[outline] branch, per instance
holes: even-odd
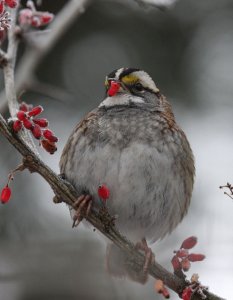
[[[37,67],[38,67],[45,56],[54,46],[58,41],[65,33],[69,28],[74,21],[78,19],[85,11],[91,0],[70,0],[56,17],[46,31],[45,36],[42,36],[38,39],[30,39],[31,48],[27,50],[21,59],[16,71],[15,80],[15,84],[16,96],[23,90],[25,86],[30,86],[30,78],[32,78]],[[6,111],[7,103],[4,90],[0,95],[0,111]],[[0,57],[1,59],[1,52]]]
[[[17,52],[18,46],[18,39],[17,39],[15,34],[16,28],[16,21],[17,9],[13,9],[11,13],[11,27],[8,32],[8,45],[7,52],[3,66],[3,70],[5,83],[5,87],[6,99],[8,99],[8,105],[10,113],[12,117],[16,117],[15,116],[19,107],[15,90],[15,79],[14,72]],[[30,134],[25,130],[23,130],[20,134],[29,147],[39,156],[39,154]]]
[[[66,30],[74,18],[81,14],[89,1],[90,0],[71,0],[57,18],[51,27],[51,32],[39,47],[35,47],[27,52],[25,54],[18,69],[20,73],[21,78],[16,81],[17,84],[15,88],[14,73],[15,61],[17,49],[17,41],[15,37],[15,30],[16,10],[12,19],[14,19],[13,25],[8,37],[9,41],[8,46],[7,55],[0,51],[0,57],[6,58],[3,65],[6,91],[6,97],[8,101],[11,115],[14,116],[18,107],[16,95],[16,90],[20,91],[29,75],[33,75],[35,69],[43,57],[51,48],[61,35],[62,31]],[[35,172],[39,174],[46,180],[53,190],[56,196],[60,198],[67,204],[74,207],[74,203],[78,196],[77,192],[72,185],[62,179],[57,175],[42,161],[29,140],[23,135],[13,133],[10,126],[0,113],[0,131],[5,137],[16,149],[23,156],[23,166],[31,172]],[[145,260],[145,255],[139,252],[131,242],[121,235],[112,223],[112,218],[106,213],[92,211],[85,219],[101,232],[124,252],[128,256],[133,260],[135,269],[142,268]],[[163,280],[164,284],[180,295],[187,284],[184,279],[177,276],[169,272],[156,262],[149,266],[149,273],[152,277]],[[206,300],[223,300],[222,298],[208,292]],[[195,300],[200,300],[201,296],[196,294],[191,298]]]
[[[32,172],[35,172],[39,174],[49,183],[55,194],[67,204],[73,206],[74,201],[76,200],[78,196],[73,186],[64,181],[51,170],[25,143],[22,138],[12,133],[10,127],[0,113],[0,131],[17,150],[23,157],[24,166]],[[116,245],[126,254],[134,260],[135,267],[142,267],[144,263],[145,257],[142,253],[139,252],[131,242],[121,235],[119,231],[112,225],[112,220],[110,216],[104,216],[91,210],[89,215],[85,219],[101,232]],[[163,280],[164,284],[180,295],[187,284],[184,280],[169,272],[157,263],[155,263],[149,267],[149,273],[152,277]],[[208,300],[222,300],[224,299],[208,292],[207,297]],[[199,300],[202,298],[198,295],[194,295],[192,299]]]

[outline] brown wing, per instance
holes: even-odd
[[[71,157],[73,157],[75,149],[75,145],[78,141],[81,136],[85,134],[89,126],[94,122],[95,122],[99,115],[97,109],[95,109],[87,114],[76,126],[72,132],[64,148],[60,159],[60,163],[59,164],[61,173],[64,173],[67,162]]]

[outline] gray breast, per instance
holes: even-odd
[[[162,115],[154,110],[149,109],[117,107],[116,109],[100,109],[98,117],[79,138],[69,168],[69,172],[64,168],[68,178],[76,187],[80,193],[87,192],[92,195],[97,206],[100,202],[97,191],[99,184],[106,184],[110,190],[110,197],[107,202],[110,213],[118,215],[117,224],[122,233],[136,241],[143,237],[156,240],[162,237],[176,226],[181,220],[185,214],[190,200],[193,183],[193,159],[191,150],[184,134],[178,127],[171,129]]]

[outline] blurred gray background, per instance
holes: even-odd
[[[138,67],[148,71],[162,91],[172,103],[177,120],[188,136],[196,158],[196,179],[192,202],[188,215],[171,235],[153,245],[157,261],[172,271],[170,261],[173,250],[178,248],[183,239],[191,235],[196,235],[200,240],[194,252],[204,253],[207,257],[204,262],[193,264],[188,276],[195,272],[199,273],[202,283],[209,286],[211,291],[227,299],[233,299],[233,264],[232,260],[233,246],[232,228],[233,224],[233,200],[224,195],[218,187],[228,181],[233,182],[233,143],[232,139],[233,123],[232,113],[233,83],[233,2],[229,0],[179,0],[167,9],[140,6],[134,1],[101,1],[96,0],[69,30],[56,46],[43,61],[36,73],[40,80],[59,88],[51,91],[62,96],[62,101],[34,92],[26,93],[22,98],[29,103],[42,104],[45,110],[43,115],[49,119],[51,128],[59,136],[58,151],[52,156],[40,150],[43,159],[57,172],[59,159],[63,147],[73,127],[82,116],[97,105],[104,98],[104,76],[114,69],[124,66]],[[37,175],[31,175],[26,171],[17,175],[12,185],[13,193],[11,201],[6,205],[0,205],[0,300],[25,300],[124,299],[163,299],[154,292],[152,279],[143,286],[121,279],[110,278],[105,271],[105,239],[99,234],[81,226],[76,229],[71,229],[72,224],[67,207],[63,204],[55,206],[52,202],[53,193],[47,184]],[[0,186],[5,186],[8,172],[20,163],[20,156],[0,135]],[[43,9],[57,13],[67,1],[51,1],[43,1]],[[172,299],[179,298],[172,292]]]

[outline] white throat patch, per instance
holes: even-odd
[[[143,99],[140,97],[135,96],[128,94],[119,93],[114,96],[105,98],[100,104],[99,107],[104,107],[102,106],[108,107],[120,105],[127,105],[131,103],[144,103]]]

